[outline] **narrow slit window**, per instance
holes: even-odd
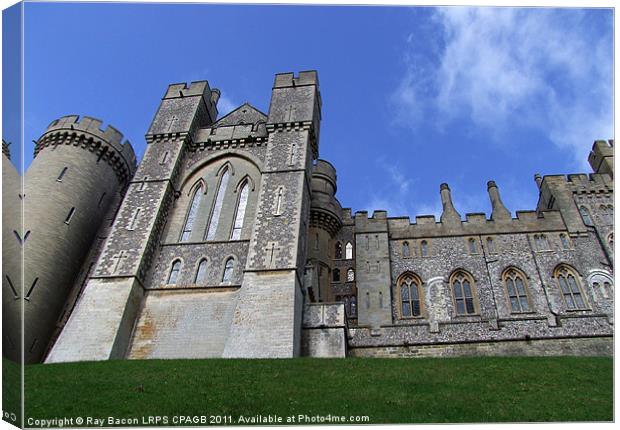
[[[169,152],[167,151],[166,151],[163,156],[160,162],[161,165],[165,164],[168,158],[168,156]]]
[[[346,259],[352,259],[353,257],[353,247],[351,243],[352,242],[347,242],[346,246],[345,247],[345,255]]]
[[[72,207],[69,212],[64,222],[66,223],[64,224],[70,224],[71,221],[75,212],[75,207]]]
[[[335,259],[342,259],[342,243],[340,242],[336,242],[335,247]]]
[[[222,278],[222,282],[231,282],[232,280],[233,273],[234,269],[234,260],[231,256],[226,262]]]
[[[62,180],[66,173],[68,169],[68,167],[64,167],[61,171],[57,179],[58,182],[62,182]]]
[[[29,300],[34,289],[38,282],[38,278],[39,277],[35,278],[28,291],[25,297],[26,300]]]
[[[471,238],[469,240],[468,238],[469,253],[472,254],[476,254],[477,252],[476,242],[475,239]]]
[[[283,188],[281,187],[279,188],[278,189],[276,199],[276,203],[274,215],[281,215],[283,194]]]
[[[141,210],[139,207],[138,209],[136,209],[130,223],[128,227],[128,230],[135,230],[135,229]]]
[[[229,178],[229,170],[226,168],[222,175],[215,200],[215,202],[210,222],[207,236],[207,240],[214,240],[219,222],[224,199],[227,186]]]
[[[422,240],[420,246],[421,255],[422,257],[426,257],[429,255],[428,252],[428,243],[426,240]]]
[[[206,282],[207,270],[207,261],[206,259],[202,259],[199,264],[196,274],[195,280],[195,284],[205,284]]]
[[[195,191],[192,198],[185,223],[182,233],[181,238],[181,242],[185,242],[189,240],[196,217],[201,198],[203,188],[202,183]]]
[[[249,192],[249,188],[247,180],[242,186],[239,196],[233,229],[231,235],[231,240],[239,240],[241,236],[241,232],[243,227],[246,209],[247,207]]]
[[[487,249],[488,253],[495,253],[495,246],[493,238],[489,237],[486,240],[487,245]]]
[[[176,285],[181,267],[181,261],[179,260],[175,260],[172,265],[169,275],[168,279],[167,284],[172,285]]]
[[[340,282],[340,270],[336,268],[336,269],[333,270],[332,277],[333,282]]]
[[[560,233],[560,238],[563,250],[564,249],[570,249],[570,243],[566,234],[562,233],[561,235]]]
[[[410,256],[410,250],[409,243],[407,242],[403,242],[402,249],[402,254],[405,258]]]
[[[587,207],[583,206],[582,205],[579,209],[580,214],[585,225],[588,226],[593,226],[592,218],[591,217],[590,212]]]

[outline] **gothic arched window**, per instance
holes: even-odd
[[[345,258],[348,259],[352,259],[353,257],[353,247],[351,243],[352,242],[347,242],[346,246],[345,247]]]
[[[224,199],[227,186],[229,179],[229,169],[225,168],[220,179],[220,184],[219,184],[211,217],[207,234],[207,240],[213,240],[215,236],[219,222]]]
[[[426,240],[422,240],[420,244],[420,255],[423,257],[427,257],[429,254],[428,247],[428,243]]]
[[[198,267],[196,274],[194,283],[197,284],[205,284],[206,282],[207,270],[207,261],[206,259],[202,259],[199,264]]]
[[[526,312],[530,311],[530,305],[528,296],[526,276],[519,270],[514,268],[510,268],[505,270],[502,277],[512,312]]]
[[[409,244],[406,240],[402,245],[402,256],[405,257],[405,258],[410,256],[410,249]]]
[[[462,270],[455,271],[450,278],[450,283],[455,307],[457,315],[469,315],[477,313],[477,306],[474,289],[474,282],[472,276],[468,273]]]
[[[201,183],[195,190],[189,207],[181,237],[181,243],[189,240],[196,217],[202,194],[203,188]]]
[[[569,310],[583,309],[587,308],[582,290],[579,283],[578,276],[572,267],[565,265],[559,265],[554,272],[554,276],[557,281],[565,303]]]
[[[347,282],[353,282],[355,279],[355,273],[353,268],[349,268],[347,271]]]
[[[240,188],[233,228],[231,234],[231,240],[239,240],[244,221],[245,214],[248,201],[249,189],[248,181],[246,180]]]
[[[580,206],[579,211],[583,221],[586,226],[593,226],[592,218],[591,217],[590,212],[586,206]]]
[[[335,245],[335,251],[334,258],[337,259],[342,259],[342,243],[338,241]]]
[[[413,317],[417,317],[422,315],[423,304],[421,287],[422,283],[418,276],[411,274],[403,274],[399,280],[398,283],[400,302],[400,314],[402,318]]]
[[[222,282],[231,282],[233,274],[234,268],[234,259],[233,257],[229,257],[226,261],[222,278]]]
[[[181,267],[182,263],[181,264],[181,260],[176,259],[172,264],[168,279],[167,284],[172,285],[176,285]]]
[[[340,282],[340,270],[336,268],[336,269],[333,270],[332,276],[333,282]]]

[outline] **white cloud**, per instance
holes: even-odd
[[[227,114],[239,106],[240,104],[235,102],[230,98],[223,94],[222,94],[219,99],[217,106],[220,118]]]
[[[466,8],[454,7],[437,9],[431,20],[432,31],[414,31],[408,39],[409,50],[403,55],[407,69],[391,98],[397,122],[412,128],[432,118],[438,128],[456,117],[470,118],[477,126],[485,128],[496,143],[502,142],[502,135],[515,126],[540,130],[556,145],[573,153],[575,161],[585,167],[587,154],[594,139],[613,137],[612,74],[612,48],[611,32],[593,29],[584,12],[579,10],[496,8]]]

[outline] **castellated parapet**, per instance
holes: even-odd
[[[94,242],[97,233],[112,203],[118,203],[136,169],[136,159],[132,146],[122,139],[122,134],[112,126],[102,129],[102,121],[86,116],[68,115],[52,122],[46,131],[36,143],[33,161],[25,175],[24,186],[24,232],[22,239],[24,250],[24,288],[25,294],[24,317],[25,321],[24,340],[25,361],[30,363],[40,361],[78,273]]]

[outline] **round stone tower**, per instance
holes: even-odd
[[[330,281],[331,262],[330,249],[331,240],[342,226],[342,208],[335,195],[337,189],[336,180],[336,170],[328,161],[318,159],[314,166],[311,180],[312,190],[308,247],[308,259],[314,270],[314,279],[312,288],[309,292],[311,301],[323,301],[327,300]]]
[[[66,116],[52,122],[36,144],[33,161],[25,175],[24,186],[24,233],[22,239],[24,250],[24,357],[26,363],[40,362],[49,341],[59,315],[79,271],[110,206],[126,188],[136,169],[136,161],[133,149],[128,142],[122,143],[122,134],[111,126],[101,130],[102,121],[90,117]]]
[[[2,326],[3,336],[3,356],[16,362],[21,362],[21,299],[21,250],[22,222],[21,199],[22,195],[21,184],[21,177],[10,159],[9,147],[3,139],[2,144],[2,200],[3,204],[2,217],[2,300],[3,322]]]

